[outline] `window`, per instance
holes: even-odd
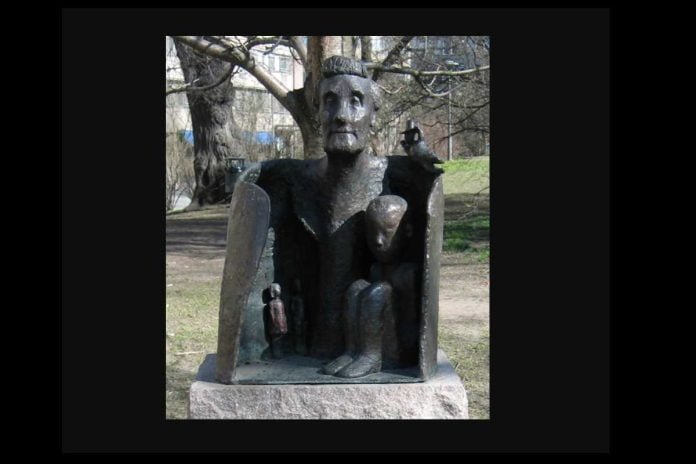
[[[268,69],[271,71],[276,71],[275,66],[275,57],[272,55],[268,55],[267,60],[268,58]]]
[[[279,57],[279,69],[281,73],[288,73],[290,69],[290,58],[286,56],[283,56]]]

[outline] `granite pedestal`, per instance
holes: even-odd
[[[194,419],[468,419],[468,403],[465,387],[443,351],[438,349],[438,369],[436,375],[426,382],[374,383],[288,384],[251,384],[223,385],[214,380],[215,364],[215,355],[211,354],[206,357],[190,390],[189,401],[189,418]]]

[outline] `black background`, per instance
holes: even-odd
[[[62,10],[61,33],[61,267],[59,447],[64,451],[396,451],[506,451],[607,452],[610,445],[610,293],[609,242],[610,202],[610,15],[608,9],[382,10],[71,10]],[[491,194],[491,420],[480,421],[165,421],[165,216],[163,207],[164,171],[164,36],[188,34],[281,34],[303,35],[342,34],[491,35]]]

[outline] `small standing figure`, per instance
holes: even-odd
[[[271,299],[264,309],[264,319],[267,339],[271,349],[271,356],[277,359],[283,355],[282,351],[281,342],[282,337],[288,332],[287,321],[284,305],[280,297],[281,293],[281,289],[280,285],[276,283],[272,283],[269,287],[269,291]]]
[[[294,279],[294,294],[291,299],[290,308],[292,323],[294,346],[296,352],[301,355],[307,355],[306,335],[307,323],[305,318],[304,305],[303,299],[301,293],[301,283],[299,279]]]

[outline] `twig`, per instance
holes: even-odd
[[[377,83],[375,84],[384,92],[389,95],[396,95],[406,87],[406,85],[402,85],[402,86],[395,90],[389,90],[385,87]]]
[[[267,55],[274,51],[277,47],[283,40],[283,36],[279,36],[275,42],[275,43],[271,45],[273,46],[262,53],[265,55]],[[290,46],[288,41],[284,41],[284,42],[288,47]]]
[[[375,66],[372,76],[372,81],[377,81],[381,75],[383,70],[388,70],[397,60],[401,55],[402,50],[404,49],[413,38],[415,36],[403,36],[395,46],[390,51],[387,56],[379,66]]]
[[[387,72],[399,74],[405,74],[415,76],[460,76],[472,73],[490,69],[490,64],[463,70],[443,71],[424,71],[408,67],[387,66],[377,63],[365,63],[366,68],[376,71]]]
[[[188,351],[190,352],[185,352],[173,353],[173,355],[181,356],[183,355],[200,354],[206,352],[204,351]]]
[[[222,84],[228,80],[232,75],[234,71],[235,67],[233,64],[230,64],[228,70],[219,77],[216,81],[209,85],[198,87],[191,86],[193,83],[180,88],[173,88],[166,91],[165,96],[175,93],[183,92],[202,91],[209,90],[218,86]]]

